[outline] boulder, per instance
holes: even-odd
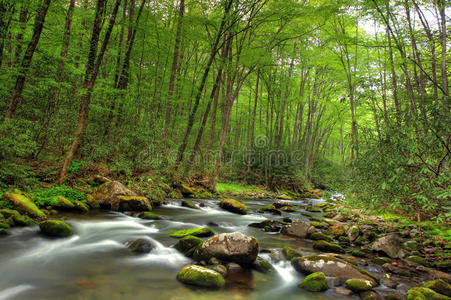
[[[138,217],[142,219],[149,220],[160,220],[163,218],[158,215],[154,213],[147,211],[145,212],[143,212],[139,213]]]
[[[89,212],[89,207],[84,203],[80,201],[74,201],[74,205],[75,209],[82,213],[86,213]]]
[[[298,287],[302,288],[309,291],[315,292],[319,292],[327,290],[329,288],[327,284],[326,275],[322,272],[316,272],[307,276],[302,282],[298,284]]]
[[[109,209],[117,211],[147,211],[151,210],[151,206],[149,200],[145,197],[138,196],[132,191],[127,188],[119,182],[115,181],[110,181],[104,183],[98,187],[97,191],[92,194],[92,196],[99,204],[103,208]]]
[[[314,231],[314,227],[309,223],[298,220],[294,220],[291,224],[283,228],[282,233],[288,235],[297,237],[302,238],[306,238],[309,233]]]
[[[182,238],[176,243],[174,247],[180,252],[186,256],[190,258],[201,245],[205,241],[197,237],[190,235],[187,236]]]
[[[425,283],[424,286],[425,287],[435,291],[436,292],[440,294],[445,295],[449,297],[451,297],[451,284],[442,279],[435,279],[437,280],[430,281]]]
[[[326,276],[331,277],[339,277],[343,279],[352,279],[350,278],[368,280],[377,282],[377,278],[372,274],[336,256],[330,255],[312,255],[310,256],[299,257],[295,258],[291,261],[294,268],[299,272],[308,274],[316,272],[323,272]]]
[[[52,206],[57,208],[60,209],[74,209],[75,207],[74,202],[73,204],[70,200],[63,196],[57,196],[53,198]]]
[[[256,259],[258,254],[258,241],[253,237],[245,235],[239,232],[234,232],[232,233],[222,233],[206,240],[198,250],[196,256],[206,261],[213,257],[223,261],[232,262],[245,265],[252,265]]]
[[[308,238],[312,240],[319,240],[332,241],[332,238],[327,235],[320,232],[316,232],[316,231],[308,234],[307,237]]]
[[[181,205],[183,207],[185,207],[193,209],[201,209],[198,207],[190,201],[186,200],[182,200]]]
[[[263,273],[268,273],[274,270],[274,268],[271,263],[270,263],[264,259],[258,256],[253,265],[251,266],[257,271]]]
[[[247,207],[242,202],[232,199],[222,199],[219,204],[220,207],[230,212],[243,215],[247,214]]]
[[[86,200],[87,200],[89,206],[93,209],[99,209],[100,207],[99,201],[98,203],[91,194],[87,194],[86,196]]]
[[[153,248],[153,246],[149,239],[138,238],[140,239],[137,239],[128,244],[128,248],[134,253],[149,253]]]
[[[429,288],[425,287],[415,287],[408,290],[407,295],[407,300],[447,300],[451,299],[451,298],[445,295],[441,294],[440,294]]]
[[[4,193],[2,199],[3,197],[3,200],[11,202],[14,206],[14,208],[20,212],[29,214],[31,216],[40,218],[44,218],[45,214],[38,208],[34,202],[25,196],[20,194],[18,194]]]
[[[252,223],[247,226],[251,227],[264,229],[267,232],[279,232],[283,227],[283,226],[288,224],[288,223],[278,220],[266,220],[259,223]]]
[[[373,251],[378,251],[383,252],[388,256],[392,258],[402,258],[406,255],[402,247],[402,241],[399,235],[394,233],[393,233],[380,238],[376,241],[373,243],[372,248]]]
[[[42,221],[39,225],[41,233],[48,236],[55,237],[64,237],[71,236],[72,234],[72,228],[66,223],[62,221],[54,220],[45,220],[47,221]]]
[[[185,184],[181,184],[180,189],[180,191],[184,197],[190,197],[195,193],[194,189]]]
[[[273,204],[271,204],[269,205],[264,207],[260,209],[259,210],[260,213],[269,212],[273,214],[280,215],[282,214],[280,210],[276,208]]]
[[[196,265],[187,265],[181,270],[177,273],[176,277],[181,283],[192,285],[211,288],[220,288],[225,285],[225,281],[221,274],[213,270]]]
[[[343,253],[345,252],[343,248],[339,245],[335,243],[326,241],[324,240],[319,240],[313,243],[313,248],[320,251],[324,252]]]
[[[283,253],[287,260],[291,261],[293,258],[297,257],[301,257],[302,255],[302,254],[293,248],[289,246],[284,246],[282,249],[282,253]]]
[[[373,280],[355,279],[349,279],[345,281],[345,286],[349,289],[356,293],[358,293],[366,291],[371,289],[376,286],[376,284]]]
[[[173,231],[168,235],[175,238],[182,238],[191,235],[191,236],[200,237],[208,237],[214,235],[214,231],[211,228],[207,227],[204,227],[200,228],[194,228],[178,230]]]

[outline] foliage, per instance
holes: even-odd
[[[40,206],[55,205],[57,196],[63,196],[72,202],[79,201],[86,203],[86,197],[84,192],[74,189],[65,185],[58,186],[54,186],[51,188],[36,190],[31,191],[31,194],[36,204]]]

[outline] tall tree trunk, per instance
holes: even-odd
[[[256,84],[255,91],[254,103],[252,115],[252,118],[250,126],[250,137],[248,143],[248,153],[247,170],[249,173],[251,165],[253,157],[254,136],[255,132],[255,128],[256,112],[258,100],[259,88],[260,73],[260,69],[258,69],[257,72]]]
[[[449,89],[448,84],[447,65],[447,31],[448,29],[446,23],[447,23],[445,10],[447,5],[447,1],[443,0],[438,1],[440,17],[441,25],[441,34],[440,38],[441,46],[441,53],[442,57],[441,66],[441,72],[443,91],[443,99],[445,110],[445,115],[449,117],[450,111],[450,106]]]
[[[25,83],[27,74],[31,65],[32,59],[40,38],[44,24],[46,15],[51,2],[51,0],[44,0],[42,4],[39,9],[35,18],[32,37],[28,45],[27,49],[20,65],[19,74],[17,77],[16,81],[5,116],[5,122],[8,120],[13,118],[17,108],[20,104]]]
[[[83,87],[85,91],[81,98],[80,110],[77,127],[71,146],[66,155],[59,177],[59,183],[62,184],[66,179],[67,170],[71,163],[74,155],[81,141],[85,129],[87,125],[89,108],[92,92],[97,78],[98,72],[104,56],[115,22],[121,0],[116,0],[110,20],[99,54],[97,56],[97,50],[99,42],[102,21],[102,17],[104,14],[106,0],[97,0],[96,12],[90,43],[88,59]]]

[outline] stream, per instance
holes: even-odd
[[[267,274],[246,270],[226,277],[226,288],[219,290],[209,290],[183,285],[175,279],[177,271],[191,261],[171,247],[178,241],[165,234],[169,230],[209,226],[217,233],[238,231],[258,238],[260,249],[274,249],[289,245],[299,249],[303,254],[315,253],[311,246],[311,242],[274,233],[268,233],[256,228],[248,227],[249,223],[260,222],[266,219],[280,219],[284,217],[308,219],[298,213],[285,213],[281,216],[256,213],[258,209],[268,204],[268,200],[249,200],[245,202],[249,209],[249,215],[236,215],[223,210],[218,207],[219,200],[201,200],[206,205],[198,210],[182,207],[178,200],[152,210],[166,220],[144,220],[118,212],[100,211],[82,215],[65,213],[66,221],[73,227],[74,235],[63,239],[51,239],[40,235],[38,226],[10,229],[10,235],[0,239],[0,299],[153,299],[348,299],[359,299],[355,296],[347,297],[339,296],[331,289],[324,293],[313,293],[298,289],[297,284],[305,277],[295,271],[288,261],[273,262],[267,252],[259,255],[273,264],[275,271]],[[133,255],[126,247],[127,242],[137,238],[148,238],[155,247],[149,254]],[[296,205],[318,200],[288,201]]]

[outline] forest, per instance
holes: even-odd
[[[0,237],[0,272],[9,276],[0,285],[0,299],[29,299],[33,294],[44,299],[145,299],[152,295],[156,299],[267,299],[304,297],[308,299],[451,299],[451,100],[449,96],[450,64],[450,4],[445,0],[175,0],[0,0]],[[347,266],[346,274],[316,265],[318,260]],[[49,266],[44,275],[26,271]]]

